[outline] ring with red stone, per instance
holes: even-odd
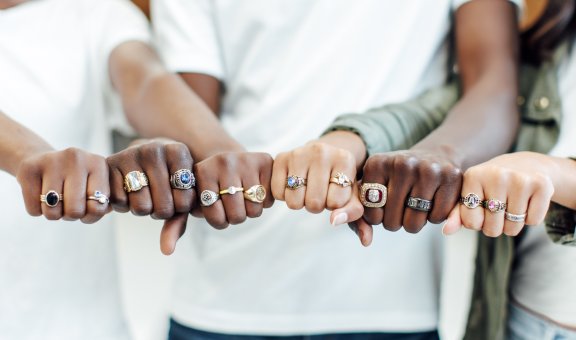
[[[499,200],[495,199],[489,199],[482,202],[482,206],[488,210],[493,213],[497,213],[502,212],[506,210],[507,204]]]
[[[40,200],[41,202],[46,204],[47,206],[52,208],[57,206],[59,202],[63,201],[63,195],[56,192],[56,191],[51,190],[44,194],[40,195]]]
[[[387,187],[381,184],[377,183],[364,183],[361,185],[361,189],[359,193],[359,198],[363,206],[371,208],[380,208],[386,205],[387,197]]]

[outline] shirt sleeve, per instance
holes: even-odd
[[[210,0],[152,0],[152,14],[154,25],[154,33],[155,43],[167,67],[174,72],[200,73],[209,75],[222,80],[225,74],[215,23],[214,3]]]
[[[545,219],[545,223],[548,235],[554,243],[571,246],[576,246],[575,229],[576,231],[576,211],[552,202]]]
[[[351,131],[359,135],[365,143],[368,155],[385,152],[407,149],[425,137],[440,125],[450,110],[458,100],[459,94],[457,82],[454,82],[445,86],[432,89],[426,92],[414,100],[403,103],[387,105],[380,108],[376,108],[362,114],[348,114],[338,117],[324,133],[340,130]]]

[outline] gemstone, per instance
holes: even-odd
[[[238,190],[234,187],[232,186],[227,189],[227,190],[230,195],[234,195],[237,191]]]
[[[58,193],[54,192],[55,191],[51,191],[46,194],[46,204],[51,207],[53,207],[57,205],[60,199]]]
[[[139,176],[135,173],[129,173],[128,180],[132,191],[137,191],[141,189],[142,187],[141,182],[140,184]]]
[[[369,189],[366,194],[366,200],[373,203],[377,203],[381,201],[382,199],[382,193],[380,190],[376,189]]]
[[[497,205],[497,203],[493,200],[489,200],[488,205],[489,210],[493,211],[494,210],[496,209]]]
[[[295,187],[297,183],[297,179],[293,176],[289,176],[291,177],[288,177],[287,181],[287,185],[290,187]]]
[[[181,182],[185,185],[189,185],[191,182],[191,174],[187,172],[183,172],[182,174],[181,172],[180,178]]]

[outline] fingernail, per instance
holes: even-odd
[[[334,226],[340,225],[346,223],[348,219],[348,217],[347,213],[343,213],[345,212],[339,214],[333,219],[332,224]]]

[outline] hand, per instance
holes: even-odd
[[[176,189],[171,187],[170,176],[180,169],[192,170],[193,161],[188,149],[184,144],[167,140],[151,140],[149,141],[140,141],[136,144],[122,151],[111,156],[107,159],[110,172],[111,194],[111,200],[114,210],[121,212],[131,211],[135,215],[141,216],[150,215],[156,219],[169,219],[177,213],[188,213],[194,205],[196,198],[194,189]],[[144,186],[139,190],[127,193],[124,187],[125,176],[132,171],[138,171],[143,173],[147,176],[149,184]]]
[[[93,223],[98,221],[110,210],[108,202],[102,203],[87,197],[94,196],[97,190],[106,196],[110,196],[108,169],[105,158],[74,148],[70,148],[62,151],[53,151],[36,154],[25,159],[18,168],[16,176],[21,186],[27,211],[32,216],[44,215],[48,220],[57,220],[62,219],[70,221],[80,220],[84,223]],[[41,195],[45,195],[48,202],[40,202]],[[62,200],[58,201],[58,194],[62,195]],[[46,196],[49,191],[55,192]]]
[[[252,218],[260,217],[264,209],[273,206],[274,199],[270,193],[270,182],[273,160],[269,154],[248,152],[228,152],[214,155],[196,164],[194,168],[197,180],[197,191],[201,197],[206,190],[216,194],[217,198],[212,205],[207,206],[201,203],[201,212],[208,223],[216,229],[224,229],[230,224],[239,224],[245,221],[247,217]],[[262,203],[251,201],[245,197],[246,191],[258,185],[262,185],[266,193],[265,198]],[[225,193],[221,192],[231,187],[242,188],[242,192],[234,188],[231,192]]]
[[[373,225],[382,223],[387,230],[396,231],[403,227],[407,232],[416,233],[420,231],[428,220],[433,223],[439,223],[445,220],[458,201],[462,180],[460,168],[444,155],[422,150],[412,150],[378,154],[369,157],[364,167],[363,183],[385,184],[387,188],[387,200],[385,206],[381,208],[365,208],[364,215],[365,221]],[[422,211],[405,206],[409,197],[418,198],[432,202],[430,211]],[[362,226],[362,230],[366,233],[366,226]],[[367,243],[371,240],[364,240],[363,244]]]
[[[506,208],[496,209],[499,202],[493,201],[494,213],[488,209],[489,202],[485,203],[486,208],[479,206],[475,208],[469,208],[463,205],[454,209],[444,228],[444,234],[451,234],[457,231],[461,225],[469,229],[481,231],[487,236],[496,237],[502,234],[513,236],[518,235],[525,225],[537,225],[543,221],[554,193],[553,179],[550,174],[554,167],[548,156],[530,152],[520,152],[500,156],[479,165],[470,168],[465,172],[461,195],[465,196],[471,193],[477,195],[480,201],[484,201],[492,199],[506,203]],[[514,216],[506,218],[505,212],[520,216],[525,214],[524,221],[510,221]]]
[[[290,209],[298,210],[303,208],[312,213],[319,213],[326,209],[331,210],[341,208],[351,200],[352,196],[353,182],[356,176],[356,161],[351,152],[319,141],[314,141],[291,151],[279,154],[275,159],[272,177],[272,191],[274,198],[285,202]],[[287,187],[287,180],[289,176],[298,176],[306,180],[306,184],[298,188],[291,189]],[[334,216],[333,223],[338,224],[344,223],[354,217],[341,216]],[[340,174],[349,180],[345,186],[332,182]]]

